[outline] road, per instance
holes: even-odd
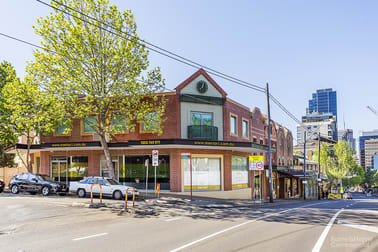
[[[154,209],[156,215],[123,215],[107,210],[72,207],[72,203],[80,199],[65,197],[43,197],[37,196],[25,197],[0,194],[0,251],[165,251],[322,251],[378,251],[378,198],[367,198],[360,194],[355,194],[353,200],[318,201],[300,202],[258,208],[245,206],[239,207],[210,208],[181,201],[172,201],[158,206],[147,203],[142,207]]]

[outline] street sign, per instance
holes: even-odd
[[[152,153],[152,165],[154,166],[158,166],[158,150],[153,150]]]
[[[264,162],[263,156],[249,156],[249,170],[264,170],[264,164],[263,160]]]

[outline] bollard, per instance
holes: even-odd
[[[157,184],[156,192],[158,200],[160,197],[160,184]]]
[[[95,206],[93,204],[93,186],[99,186],[100,188],[100,202],[98,206],[97,207],[105,206],[102,203],[102,185],[100,184],[92,184],[90,190],[91,202],[91,206]]]
[[[127,203],[128,195],[128,191],[129,189],[132,190],[129,188],[127,188],[125,195],[125,209],[127,209]],[[135,206],[135,188],[133,188],[133,209]]]

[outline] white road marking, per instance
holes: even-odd
[[[173,218],[165,220],[167,222],[169,222],[177,220],[182,219],[182,217],[177,217]]]
[[[267,218],[271,216],[280,214],[297,209],[310,206],[321,204],[329,203],[329,201],[326,202],[316,203],[302,206],[300,207],[293,208],[270,214],[262,216],[253,220],[250,220],[231,227],[225,229],[209,235],[197,240],[191,242],[180,247],[170,251],[171,252],[176,252],[186,248],[203,241],[229,231],[245,225],[251,223]]]
[[[84,237],[83,237],[72,239],[74,241],[82,240],[96,237],[107,235],[109,233],[102,233],[98,234],[92,235]]]
[[[332,218],[329,222],[319,238],[312,251],[313,252],[319,252],[325,240],[330,229],[337,217],[344,209],[343,207],[342,209],[337,212]]]
[[[359,224],[343,221],[340,221],[340,220],[336,223],[342,225],[344,225],[345,226],[354,228],[364,230],[366,231],[378,233],[378,228],[376,227],[370,226]]]

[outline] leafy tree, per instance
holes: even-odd
[[[62,120],[62,107],[56,97],[40,89],[35,79],[28,76],[22,81],[18,77],[12,82],[7,83],[3,90],[4,92],[5,108],[11,112],[9,119],[14,127],[15,133],[19,136],[26,136],[27,146],[26,161],[18,151],[18,153],[23,163],[29,172],[31,172],[30,161],[29,163],[31,145],[33,144],[34,140],[41,132],[47,134],[54,131],[58,122]]]
[[[365,172],[362,166],[357,166],[353,168],[351,172],[348,173],[348,176],[352,176],[352,177],[348,179],[348,178],[343,179],[343,184],[347,185],[348,184],[351,186],[356,186],[360,185],[364,182],[365,178]]]
[[[366,171],[365,180],[364,182],[368,185],[368,187],[378,186],[378,171],[376,170],[369,170],[367,173]]]
[[[54,10],[49,16],[38,19],[38,26],[34,27],[36,33],[42,37],[42,44],[47,50],[37,50],[35,54],[35,62],[30,65],[28,72],[36,77],[45,90],[56,94],[65,106],[67,120],[77,119],[84,120],[95,132],[99,137],[106,158],[109,171],[109,176],[114,178],[114,170],[109,150],[108,143],[113,137],[125,127],[129,131],[135,130],[137,124],[143,122],[146,128],[156,133],[162,133],[161,124],[166,103],[164,96],[156,94],[164,90],[164,82],[159,68],[149,69],[148,53],[144,44],[139,42],[136,30],[136,23],[130,10],[120,12],[115,5],[109,5],[108,0],[62,0],[50,2],[52,5],[64,11]],[[115,118],[121,119],[123,126],[119,127],[114,125]],[[92,20],[87,16],[94,17],[97,21]],[[116,35],[122,33],[126,38]],[[73,10],[82,12],[78,13]]]
[[[10,114],[9,110],[4,107],[6,103],[4,99],[3,93],[3,89],[6,84],[14,81],[16,74],[15,70],[11,64],[6,61],[0,62],[0,167],[10,166],[14,166],[14,154],[6,154],[5,149],[10,145],[15,143],[17,139],[14,133],[14,128],[13,128],[9,118]]]
[[[330,148],[326,143],[321,143],[320,158],[320,164],[323,171],[324,168],[326,172],[329,179],[331,179],[331,182],[334,182],[347,176],[347,174],[352,172],[357,165],[353,157],[353,151],[348,143],[343,141],[340,141],[333,146],[333,152]],[[318,161],[318,151],[315,151],[314,160]]]

